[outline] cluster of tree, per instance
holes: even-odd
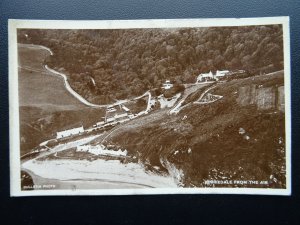
[[[145,90],[160,88],[166,79],[170,79],[178,84],[195,82],[198,73],[226,69],[232,70],[241,69],[257,73],[263,68],[267,67],[274,71],[283,68],[283,34],[281,25],[266,26],[222,27],[199,28],[163,29],[82,30],[28,29],[22,29],[18,31],[18,42],[46,45],[54,52],[54,56],[49,56],[45,61],[50,67],[64,71],[68,76],[72,87],[80,94],[89,100],[96,103],[106,103],[116,99],[122,99],[142,94]]]

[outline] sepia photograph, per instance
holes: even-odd
[[[130,20],[116,21],[51,21],[9,20],[9,64],[10,154],[11,196],[48,195],[117,195],[150,194],[244,194],[291,195],[291,143],[289,17],[272,17],[265,18],[231,19]]]

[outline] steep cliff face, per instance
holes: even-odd
[[[263,85],[248,85],[239,88],[237,102],[242,106],[252,105],[252,104],[256,105],[258,110],[267,110],[271,109],[278,110],[284,112],[285,108],[284,90],[284,86],[279,86],[263,87]]]

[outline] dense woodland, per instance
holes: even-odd
[[[46,59],[45,63],[52,68],[62,71],[68,75],[71,86],[80,94],[91,102],[105,104],[113,101],[139,95],[148,90],[157,90],[153,93],[160,94],[160,87],[167,78],[176,83],[181,91],[180,84],[195,82],[198,73],[225,69],[232,70],[244,69],[251,74],[258,74],[262,72],[272,72],[283,68],[283,34],[281,25],[266,26],[222,27],[200,28],[166,29],[141,29],[87,30],[22,29],[18,31],[18,42],[38,44],[49,47],[55,54]]]

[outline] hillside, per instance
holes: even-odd
[[[55,76],[47,71],[44,67],[44,60],[50,53],[36,46],[18,46],[19,80],[19,95],[20,129],[21,155],[25,154],[42,142],[55,137],[56,132],[62,130],[82,125],[87,127],[99,121],[104,114],[104,109],[98,109],[88,108],[70,94],[66,89],[61,78]]]
[[[40,44],[49,47],[55,54],[45,59],[45,64],[68,75],[71,86],[78,93],[91,102],[101,104],[111,103],[117,99],[123,99],[139,95],[150,89],[160,88],[163,82],[168,79],[178,84],[195,82],[195,78],[199,73],[224,69],[234,70],[239,69],[245,70],[250,74],[276,71],[283,68],[283,47],[282,28],[279,24],[269,26],[221,27],[199,28],[162,29],[84,30],[78,30],[22,29],[18,31],[18,43]]]
[[[267,183],[259,185],[245,185],[249,187],[264,187],[281,188],[285,187],[285,125],[284,106],[284,97],[282,99],[283,71],[271,74],[252,77],[220,83],[210,91],[211,94],[224,96],[219,100],[208,104],[190,104],[176,115],[167,115],[166,111],[160,111],[136,120],[123,126],[110,135],[104,143],[127,149],[130,154],[139,158],[146,166],[150,170],[160,173],[167,171],[174,176],[186,187],[196,186],[201,187],[211,186],[211,184],[205,184],[205,180],[251,180],[266,181]],[[245,92],[245,87],[252,87],[256,94]],[[228,184],[232,187],[244,186],[239,184]]]
[[[36,147],[42,142],[56,137],[56,132],[81,126],[83,125],[86,128],[91,126],[100,120],[103,115],[104,117],[104,111],[99,109],[87,108],[72,110],[62,110],[53,112],[44,110],[39,107],[22,106],[20,109],[20,137],[21,147],[20,151],[21,155],[29,152]]]
[[[44,60],[50,55],[49,52],[44,50],[38,46],[33,47],[25,45],[21,46],[19,44],[18,49],[18,62],[19,68],[18,72],[19,98],[19,102],[20,106],[31,107],[37,107],[49,112],[67,110],[71,110],[82,109],[86,107],[80,102],[76,99],[67,91],[61,78],[50,73],[44,68]]]

